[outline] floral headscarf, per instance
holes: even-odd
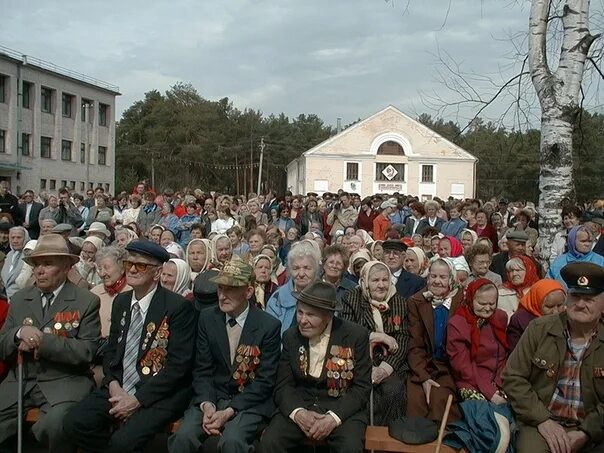
[[[396,288],[392,281],[390,269],[383,263],[379,261],[370,261],[365,264],[361,270],[359,284],[363,297],[370,303],[372,310],[372,314],[376,327],[376,331],[383,333],[384,331],[381,313],[389,310],[390,308],[388,302],[397,292]],[[377,301],[372,298],[368,284],[371,271],[376,267],[380,267],[387,272],[389,285],[388,291],[384,301]]]

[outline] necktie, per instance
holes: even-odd
[[[138,302],[135,302],[132,307],[130,324],[128,330],[126,341],[125,351],[123,361],[123,389],[130,394],[134,394],[135,386],[140,379],[136,365],[140,340],[141,332],[143,325],[143,319]]]
[[[227,329],[227,333],[229,341],[230,357],[231,365],[235,358],[237,346],[238,346],[242,330],[240,325],[236,321],[234,318],[229,318],[228,323],[229,327]]]
[[[43,293],[43,302],[42,306],[43,312],[43,314],[45,317],[51,305],[54,298],[54,293]]]

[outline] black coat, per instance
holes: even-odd
[[[604,256],[604,234],[601,234],[592,251],[602,256]]]
[[[177,413],[184,411],[190,402],[191,394],[191,373],[195,340],[195,314],[192,304],[181,296],[158,286],[149,306],[142,328],[137,365],[140,380],[136,385],[135,396],[144,407],[152,406]],[[132,291],[128,291],[118,295],[113,302],[110,333],[103,363],[104,377],[101,385],[107,385],[115,379],[122,385],[123,371],[123,361],[127,335],[130,323]],[[164,319],[167,323],[169,332],[166,349],[167,353],[161,370],[157,374],[151,373],[143,374],[143,365],[147,352],[154,348],[153,344]],[[145,346],[146,336],[151,327],[155,327]]]
[[[248,346],[257,347],[259,362],[253,370],[254,379],[246,378],[241,392],[239,383],[234,377],[235,372],[239,372],[240,363],[236,359],[231,365],[229,342],[226,327],[226,315],[217,307],[204,310],[199,315],[195,366],[193,373],[193,403],[197,405],[206,401],[216,404],[221,399],[230,400],[229,406],[238,411],[246,410],[269,418],[274,411],[274,405],[272,400],[280,354],[280,322],[274,317],[251,305],[240,337],[239,348]],[[254,354],[237,354],[237,356],[246,357],[252,362]]]
[[[396,284],[397,293],[401,295],[405,300],[409,299],[411,296],[424,288],[426,283],[423,278],[409,272],[404,269],[402,269],[399,277]]]
[[[282,415],[287,418],[295,408],[311,408],[315,403],[323,412],[332,411],[344,422],[350,418],[367,423],[367,415],[366,406],[368,402],[371,389],[371,363],[369,351],[369,333],[365,328],[349,321],[333,317],[332,329],[321,375],[318,379],[311,376],[307,373],[308,367],[303,372],[300,359],[301,350],[309,351],[309,340],[301,335],[297,326],[292,327],[284,333],[281,360],[279,364],[275,394],[275,401]],[[332,361],[332,347],[351,348],[353,355],[353,367],[351,371],[353,375],[346,393],[336,396],[329,396],[328,391],[327,364]]]
[[[38,239],[40,231],[39,218],[40,211],[43,209],[43,204],[33,201],[30,212],[29,221],[29,226],[27,229],[31,239]],[[18,205],[18,216],[20,220],[22,224],[25,220],[27,210],[27,206],[24,202]]]
[[[9,193],[4,196],[0,196],[0,213],[9,213],[12,217],[14,225],[22,225],[22,220],[18,212],[18,207],[19,203],[17,197]]]

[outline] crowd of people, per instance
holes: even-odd
[[[285,452],[309,441],[326,441],[332,452],[362,452],[367,423],[390,427],[390,435],[406,442],[431,442],[443,417],[449,422],[446,444],[473,452],[570,452],[604,451],[604,328],[604,201],[594,201],[588,210],[568,203],[561,207],[560,228],[548,253],[539,251],[538,215],[533,204],[503,200],[420,200],[412,196],[378,194],[364,198],[347,192],[278,196],[275,192],[233,196],[194,189],[156,191],[144,180],[130,192],[111,197],[100,187],[81,195],[64,188],[55,195],[27,190],[17,199],[6,182],[0,182],[0,259],[3,296],[0,303],[0,451],[13,451],[20,394],[25,409],[40,407],[40,417],[31,431],[51,451],[140,452],[168,424],[180,419],[179,427],[166,441],[169,452],[196,452],[214,441],[223,452]],[[454,403],[445,415],[449,397]]]

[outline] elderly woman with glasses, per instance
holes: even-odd
[[[266,311],[281,321],[281,332],[282,334],[295,323],[296,303],[296,299],[293,294],[294,292],[299,293],[310,284],[317,279],[320,270],[321,260],[321,255],[317,244],[309,240],[303,240],[293,245],[288,255],[288,271],[291,278],[286,284],[278,289],[271,297],[266,307]]]
[[[370,343],[374,346],[372,380],[374,385],[375,397],[374,411],[377,425],[386,425],[391,421],[404,416],[406,407],[406,382],[409,368],[406,360],[409,338],[407,314],[407,305],[393,283],[388,266],[378,261],[369,261],[362,267],[359,286],[346,293],[343,300],[342,318],[352,321],[368,329],[370,333]]]
[[[348,279],[344,278],[344,274],[349,264],[348,254],[342,246],[338,245],[333,245],[325,248],[323,252],[323,258],[322,263],[323,273],[322,278],[323,280],[332,284],[336,287],[337,300],[341,303],[347,291],[353,289],[357,286]]]

